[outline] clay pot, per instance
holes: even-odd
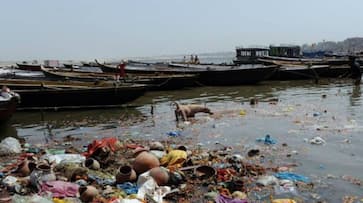
[[[197,177],[201,179],[207,179],[211,177],[216,175],[216,170],[212,167],[203,165],[198,167],[196,167],[194,172]]]
[[[149,149],[144,147],[137,147],[133,152],[133,156],[136,157],[142,152],[149,151]]]
[[[52,181],[56,180],[56,177],[50,165],[46,164],[40,164],[36,166],[36,167],[32,172],[30,175],[30,181],[32,185],[38,187],[39,190],[39,188],[41,183],[44,182],[48,181]]]
[[[90,169],[95,170],[101,169],[100,168],[100,164],[97,160],[92,158],[88,158],[85,162],[85,166]]]
[[[168,170],[162,167],[155,167],[157,168],[152,168],[149,173],[150,176],[156,181],[159,186],[163,186],[167,184],[169,180],[169,175]]]
[[[142,152],[139,152],[135,159],[133,163],[133,169],[137,172],[135,173],[139,174],[143,173],[153,168],[161,166],[160,165],[160,163],[156,156],[149,152],[145,151],[140,151]]]
[[[150,150],[157,150],[164,151],[165,149],[164,145],[160,142],[154,141],[156,142],[151,142],[150,145]]]
[[[36,168],[36,164],[33,162],[27,161],[29,160],[24,160],[24,161],[20,163],[16,171],[21,177],[29,176],[34,169]]]
[[[95,197],[99,194],[98,190],[93,186],[80,186],[78,190],[80,195],[80,200],[83,202],[92,202]]]
[[[126,165],[121,167],[120,167],[117,174],[116,175],[116,183],[120,184],[126,182],[133,182],[135,181],[137,177],[136,173],[130,166]]]

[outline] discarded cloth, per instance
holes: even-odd
[[[63,197],[61,198],[68,197],[76,197],[78,192],[79,185],[73,183],[61,181],[48,181],[42,183],[40,193],[44,193],[51,192],[53,197]]]
[[[161,158],[160,163],[163,166],[170,167],[172,166],[177,167],[181,167],[182,164],[186,161],[187,157],[187,152],[183,150],[173,150]]]
[[[89,157],[93,155],[93,153],[97,151],[97,150],[105,147],[111,150],[112,151],[116,151],[118,147],[117,148],[117,143],[119,142],[117,138],[115,137],[111,137],[109,138],[104,138],[101,140],[95,140],[90,144],[89,144],[87,148],[87,152],[84,153],[84,156]]]
[[[310,181],[308,177],[301,175],[293,173],[287,172],[282,172],[274,174],[275,177],[279,179],[283,179],[288,180],[297,181],[308,182]]]
[[[248,201],[246,200],[234,199],[230,197],[228,197],[220,194],[216,197],[215,202],[218,203],[248,203]]]
[[[115,186],[119,189],[121,189],[128,195],[133,194],[137,194],[138,192],[138,187],[136,185],[129,182],[124,182],[126,183],[118,184]]]

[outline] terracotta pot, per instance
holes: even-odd
[[[131,166],[126,165],[121,167],[120,167],[117,174],[116,175],[116,183],[120,184],[126,182],[133,182],[135,181],[137,177],[136,173],[132,168]]]
[[[27,161],[29,160],[24,160],[24,161],[20,163],[16,171],[17,172],[18,172],[21,177],[29,176],[34,169],[36,168],[36,164],[33,162]]]
[[[143,173],[153,168],[161,166],[160,165],[160,163],[156,156],[146,151],[141,151],[143,152],[139,152],[135,159],[133,165],[133,169],[137,172],[135,173],[139,174]]]
[[[201,179],[206,179],[211,178],[211,177],[216,175],[216,170],[212,167],[203,165],[198,167],[196,167],[194,172],[197,177]]]
[[[40,164],[36,166],[36,167],[32,172],[30,175],[30,181],[32,185],[38,187],[39,190],[39,188],[41,183],[44,182],[48,181],[52,181],[56,180],[56,177],[52,170],[51,166],[50,166],[46,164]]]
[[[100,163],[96,160],[92,158],[88,158],[85,162],[85,166],[90,169],[96,170],[100,169]]]
[[[150,149],[153,150],[157,150],[164,151],[165,149],[164,145],[160,142],[154,141],[156,142],[151,142],[150,145]]]
[[[142,152],[149,151],[149,149],[144,147],[137,147],[133,152],[133,156],[136,157]]]
[[[80,196],[80,200],[83,202],[92,202],[95,197],[99,194],[98,190],[93,186],[82,186],[78,189]]]
[[[154,179],[157,183],[159,186],[163,186],[167,184],[169,180],[169,175],[168,170],[162,167],[155,167],[157,168],[152,168],[150,171],[150,176],[154,178]]]

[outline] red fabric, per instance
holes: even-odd
[[[118,139],[114,137],[110,137],[112,138],[104,138],[101,140],[95,140],[90,144],[88,146],[87,153],[86,151],[83,155],[87,157],[88,157],[92,156],[94,152],[103,147],[107,147],[112,151],[116,151],[116,147],[115,144],[117,143]]]
[[[125,77],[126,75],[125,70],[126,64],[125,63],[121,63],[120,65],[119,63],[119,73],[120,77]]]

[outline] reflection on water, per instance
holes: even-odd
[[[44,123],[51,125],[56,128],[60,128],[69,127],[73,125],[77,126],[81,126],[86,125],[91,126],[103,123],[126,122],[135,122],[140,121],[144,118],[141,112],[134,108],[114,108],[110,109],[87,110],[67,111],[61,111],[57,112],[51,111],[41,111],[21,112],[17,112],[13,117],[11,122],[19,127],[27,127]]]
[[[39,144],[62,140],[66,136],[71,136],[82,139],[85,145],[95,139],[105,136],[117,136],[121,139],[129,138],[166,140],[171,139],[182,141],[196,145],[197,143],[208,147],[220,143],[227,145],[242,146],[247,148],[256,145],[255,139],[269,134],[278,141],[279,145],[284,143],[300,153],[292,161],[296,160],[303,165],[297,168],[306,175],[314,174],[323,175],[330,173],[339,177],[347,173],[363,179],[361,171],[363,160],[362,136],[363,128],[363,113],[361,91],[361,87],[352,85],[351,81],[320,80],[318,85],[311,81],[301,81],[267,82],[254,86],[214,87],[201,87],[175,91],[149,92],[132,103],[138,107],[132,108],[47,112],[17,112],[6,126],[1,134],[11,135],[13,133],[31,143]],[[196,115],[196,122],[189,124],[175,122],[174,108],[171,104],[172,100],[182,103],[204,103],[216,113],[212,116],[206,115]],[[319,135],[328,142],[323,146],[315,146],[303,141]],[[182,136],[169,138],[166,133],[174,130],[182,130]],[[260,103],[255,106],[250,106],[248,101],[253,97],[259,98]],[[278,98],[278,103],[273,104],[269,103],[271,98]],[[349,185],[341,183],[344,187],[351,189]],[[334,195],[342,196],[342,192],[338,192]],[[324,171],[318,166],[325,166]],[[242,110],[247,113],[241,115]]]
[[[361,104],[360,101],[361,93],[361,89],[360,85],[352,85],[352,91],[350,99],[350,105],[353,106],[357,106]]]
[[[9,136],[18,138],[17,136],[17,132],[15,127],[13,126],[12,125],[10,120],[6,122],[0,124],[0,140],[4,139],[5,137],[9,137]]]
[[[177,101],[183,103],[198,103],[205,104],[214,108],[223,108],[228,107],[241,108],[243,104],[248,104],[249,99],[253,97],[258,98],[260,102],[266,102],[273,98],[277,98],[282,102],[289,104],[307,104],[316,103],[323,100],[322,95],[328,95],[324,101],[324,106],[332,106],[335,110],[343,115],[348,113],[356,120],[360,122],[363,120],[358,112],[362,112],[361,99],[361,91],[360,86],[355,86],[343,81],[337,81],[321,80],[318,85],[312,81],[277,81],[265,82],[258,85],[250,86],[214,87],[200,87],[183,90],[173,91],[149,92],[132,103],[138,108],[121,108],[90,110],[64,111],[55,112],[49,111],[17,112],[7,124],[3,127],[3,131],[12,132],[7,134],[15,135],[20,133],[24,136],[33,136],[39,134],[60,134],[64,135],[69,134],[81,134],[97,132],[98,133],[110,130],[120,130],[124,127],[131,126],[138,126],[142,128],[149,128],[153,127],[170,128],[175,127],[175,123],[171,122],[173,109],[171,106],[171,101]],[[349,103],[343,101],[349,94]],[[153,105],[155,114],[150,113]]]

